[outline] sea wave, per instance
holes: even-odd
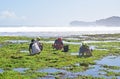
[[[20,26],[22,27],[0,27],[0,32],[66,32],[75,31],[73,32],[78,31],[120,31],[120,27],[112,27],[98,26],[94,27],[96,26],[86,27],[69,27],[71,26],[63,27],[37,27],[33,26],[29,27],[25,26]]]
[[[21,27],[0,27],[0,36],[41,36],[45,37],[45,36],[49,37],[54,36],[52,37],[61,36],[66,36],[75,35],[90,34],[107,34],[120,33],[120,27],[108,27],[102,26],[96,27],[90,26],[92,27],[68,27],[70,26],[66,27],[29,27],[23,26]]]

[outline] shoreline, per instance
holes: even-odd
[[[89,35],[93,35],[106,34],[120,34],[120,31],[96,31],[98,32],[94,31],[95,32],[91,31],[83,31],[79,32],[81,31],[78,31],[74,32],[0,32],[0,36],[20,36],[33,37],[38,37],[36,36],[45,37],[63,37],[76,36],[80,36]]]

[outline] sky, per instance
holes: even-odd
[[[45,26],[69,26],[69,23],[72,21],[76,20],[80,21],[84,21],[91,22],[96,20],[101,19],[107,18],[113,16],[120,16],[120,0],[0,0],[0,26],[8,25],[9,26],[24,25],[28,25]]]

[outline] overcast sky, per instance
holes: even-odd
[[[0,25],[32,25],[49,26],[69,26],[69,23],[74,20],[85,21],[94,21],[96,20],[105,18],[113,16],[120,16],[120,0],[0,0]]]

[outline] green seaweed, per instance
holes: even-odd
[[[89,65],[92,65],[97,64],[94,61],[102,58],[108,55],[118,55],[120,54],[120,50],[116,48],[115,48],[111,46],[115,46],[120,47],[120,43],[118,42],[106,42],[92,43],[87,44],[89,45],[97,45],[99,49],[100,48],[104,48],[109,50],[108,51],[100,50],[93,50],[92,54],[94,55],[89,57],[85,56],[80,57],[78,56],[73,56],[69,54],[71,53],[78,52],[80,45],[75,45],[69,44],[69,52],[62,52],[62,50],[58,50],[52,49],[52,44],[50,43],[43,43],[44,47],[43,51],[39,54],[31,56],[30,57],[29,53],[22,53],[19,51],[24,50],[28,50],[29,44],[30,43],[19,43],[21,44],[13,43],[6,43],[6,40],[29,40],[29,41],[33,38],[27,37],[18,37],[4,36],[0,36],[0,44],[4,44],[0,49],[0,68],[4,70],[4,72],[0,73],[0,79],[13,79],[13,75],[14,77],[14,79],[20,79],[18,78],[25,79],[29,79],[34,78],[43,77],[48,74],[47,73],[43,73],[37,72],[36,71],[40,69],[51,67],[62,69],[65,67],[69,67],[65,70],[73,72],[78,72],[83,71],[89,68]],[[21,73],[19,72],[13,71],[13,68],[29,68],[25,73]],[[76,79],[82,78],[87,79],[105,79],[103,78],[99,78],[88,76],[80,76]],[[57,38],[41,38],[41,41],[48,40],[54,40]],[[108,72],[107,75],[115,74],[115,76],[118,76],[119,73]],[[81,66],[77,66],[74,64],[79,63],[80,65]],[[111,69],[117,67],[112,67],[108,66]],[[59,79],[59,77],[55,76],[55,78]],[[106,67],[108,67],[107,66],[103,66]],[[79,42],[81,42],[80,40]]]

